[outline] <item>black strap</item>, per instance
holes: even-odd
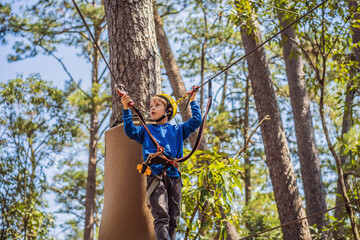
[[[210,79],[208,89],[208,98],[209,98],[206,110],[201,122],[198,135],[196,141],[192,150],[188,155],[177,160],[175,161],[178,162],[183,162],[190,158],[192,155],[198,148],[200,144],[203,133],[205,127],[206,119],[212,104],[212,82]]]
[[[159,122],[162,121],[166,116],[167,118],[166,111],[163,116],[156,120],[155,121],[155,122]]]

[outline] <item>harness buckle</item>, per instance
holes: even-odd
[[[140,164],[138,164],[137,167],[137,171],[138,169],[139,173],[144,175],[149,176],[151,175],[152,171],[150,167],[144,163]]]

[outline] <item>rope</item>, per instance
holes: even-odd
[[[120,85],[115,77],[115,76],[111,70],[111,69],[107,61],[102,52],[93,35],[91,31],[82,14],[75,1],[76,0],[72,0],[73,3],[83,22],[89,33],[91,38],[92,38],[93,42],[96,46],[100,53],[106,65],[109,70],[111,75],[118,85]]]
[[[356,202],[360,201],[360,199],[356,199],[356,200],[351,201],[347,203],[342,204],[326,210],[318,212],[302,218],[289,222],[279,226],[275,227],[269,229],[252,235],[240,239],[238,240],[243,240],[260,235],[274,230],[280,228],[290,225],[294,223],[302,221],[306,219],[311,218],[315,216],[320,215],[322,214],[338,208],[343,207],[347,205],[349,205]]]
[[[106,65],[106,66],[109,70],[111,75],[115,82],[117,87],[127,92],[125,85],[119,82],[115,76],[108,63],[102,51],[96,41],[87,23],[78,6],[75,1],[76,0],[72,0],[73,3],[83,22],[93,42],[97,48],[100,54]],[[143,112],[147,112],[143,110],[137,107],[137,109]],[[121,99],[120,95],[115,101]],[[135,107],[136,106],[132,106],[134,110]]]

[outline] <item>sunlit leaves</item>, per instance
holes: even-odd
[[[205,223],[207,224],[206,229],[210,230],[216,228],[216,222],[223,218],[220,213],[219,207],[231,218],[233,217],[231,211],[234,199],[243,186],[240,175],[243,170],[234,159],[231,158],[226,154],[220,151],[216,147],[211,150],[201,151],[197,151],[181,168],[183,179],[183,194],[182,207],[183,217],[186,222],[187,227],[193,232],[201,227],[198,221],[193,221],[193,215],[196,214],[197,208],[207,212],[212,217]]]

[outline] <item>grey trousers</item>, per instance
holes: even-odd
[[[180,217],[181,197],[181,187],[182,185],[180,177],[168,177],[165,175],[160,182],[153,192],[150,196],[150,200],[151,212],[154,219],[154,227],[156,238],[158,240],[175,240],[175,238],[177,223]],[[155,177],[150,175],[147,179],[148,188]]]

